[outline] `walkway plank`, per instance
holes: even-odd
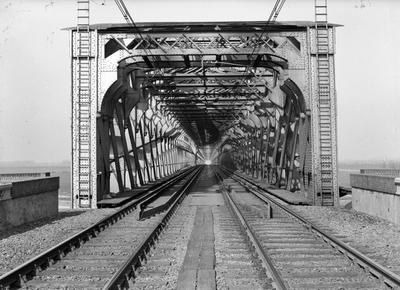
[[[176,290],[195,290],[196,288],[197,269],[183,269],[179,274],[178,282],[177,283]]]
[[[205,270],[200,270],[198,271],[197,286],[196,290],[205,290],[216,289],[215,274],[215,270],[212,270],[209,269]]]
[[[193,230],[189,241],[187,250],[181,270],[179,275],[176,289],[181,290],[191,289],[204,290],[211,290],[216,289],[215,274],[214,266],[215,262],[214,241],[214,229],[213,216],[211,206],[197,206],[196,216]]]

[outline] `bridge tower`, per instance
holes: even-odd
[[[327,11],[327,0],[315,0],[315,29],[310,31],[311,42],[313,42],[311,56],[312,81],[313,103],[313,122],[312,126],[315,140],[314,147],[315,168],[314,189],[316,193],[314,196],[314,204],[319,205],[328,206],[337,205],[339,201],[337,170],[337,148],[336,97],[334,71],[334,41],[333,30],[328,26]]]
[[[93,80],[95,65],[95,61],[93,53],[93,47],[94,41],[93,32],[90,30],[89,11],[90,0],[77,0],[77,27],[76,32],[71,35],[72,43],[71,47],[72,71],[72,118],[71,122],[72,132],[72,189],[73,193],[72,208],[91,208],[96,207],[96,188],[96,101],[96,84]]]

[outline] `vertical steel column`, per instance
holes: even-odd
[[[264,128],[262,124],[261,123],[259,134],[259,148],[258,153],[256,157],[256,165],[257,163],[256,171],[257,179],[261,179],[261,175],[262,157],[263,139],[264,135]]]
[[[115,132],[113,119],[110,116],[109,121],[109,127],[111,135],[112,146],[114,158],[114,160],[118,186],[120,192],[123,192],[123,183],[121,174],[121,170],[119,160],[118,147],[117,145]]]
[[[172,153],[171,151],[172,157],[172,161],[174,172],[177,170],[177,159],[178,151],[176,147],[176,140],[175,138],[172,142]]]
[[[174,171],[175,173],[178,169],[179,164],[178,163],[178,150],[176,146],[177,141],[176,140],[175,138],[173,141],[173,147],[174,145],[172,154],[173,160],[173,164]]]
[[[98,196],[101,197],[106,193],[110,192],[110,174],[109,141],[109,134],[108,117],[104,116],[99,116],[97,119],[97,133],[99,138],[100,148],[100,152],[99,157],[102,161],[97,162],[98,169],[100,173],[98,177],[101,180],[97,183],[101,186],[96,187],[98,191]]]
[[[239,163],[241,164],[242,172],[245,173],[246,171],[245,153],[246,137],[246,135],[244,135],[241,140],[242,141],[239,147],[238,155],[239,159]]]
[[[157,125],[156,123],[155,132],[155,137],[156,143],[155,145],[157,160],[158,178],[159,178],[163,177],[162,170],[160,162],[161,154],[159,151],[159,144],[161,141],[158,137],[158,130]]]
[[[245,139],[245,146],[243,150],[243,155],[245,159],[246,168],[245,169],[245,173],[248,174],[250,173],[251,160],[249,152],[250,144],[250,140],[249,142],[250,137],[250,133],[248,132],[246,132]]]
[[[254,138],[254,145],[255,149],[254,160],[254,169],[255,173],[254,177],[258,179],[259,177],[260,162],[259,161],[261,147],[260,146],[262,143],[262,137],[261,133],[262,129],[262,125],[257,129],[256,127],[256,130]]]
[[[141,123],[143,122],[143,126],[145,127],[145,115],[143,115],[141,119],[140,121],[139,119],[139,129],[140,135],[142,142],[141,142],[143,154],[143,157],[146,170],[147,176],[147,181],[146,183],[151,181],[150,171],[149,168],[146,151],[145,146],[145,138]]]
[[[257,142],[257,128],[256,126],[253,130],[252,139],[252,146],[253,150],[252,159],[253,166],[252,167],[252,177],[255,178],[256,170],[256,158],[257,150],[256,146]]]
[[[162,164],[163,174],[164,177],[168,175],[167,167],[166,154],[166,139],[163,135],[162,140],[162,141],[160,145],[161,151],[161,160]]]
[[[262,168],[262,179],[265,179],[265,169],[267,165],[268,167],[268,160],[269,156],[268,153],[270,137],[270,133],[271,125],[270,120],[268,123],[268,127],[266,133],[265,150],[264,158]],[[268,175],[269,177],[268,171],[267,169],[267,176],[268,182],[269,180]]]
[[[123,145],[124,154],[125,166],[128,170],[128,174],[131,188],[135,187],[134,186],[134,178],[131,164],[127,144],[125,133],[125,126],[123,109],[122,105],[118,103],[115,109],[117,113],[117,119],[120,132],[121,136],[122,145]],[[124,182],[124,190],[125,192],[126,182]],[[124,171],[124,175],[125,177],[125,173]]]
[[[294,135],[293,144],[291,150],[291,156],[289,172],[288,176],[288,180],[286,188],[288,190],[292,189],[291,188],[291,183],[293,175],[294,165],[294,159],[296,152],[296,145],[298,136],[299,124],[299,118],[297,117],[295,117],[295,122]]]
[[[253,174],[252,170],[253,168],[253,164],[252,160],[254,147],[253,149],[253,133],[251,128],[249,129],[248,142],[247,144],[248,146],[246,151],[248,152],[248,174],[251,175]]]
[[[164,150],[163,161],[165,168],[165,174],[166,176],[170,175],[169,167],[168,152],[168,139],[166,136],[164,139]]]
[[[242,143],[240,145],[240,153],[239,151],[240,157],[240,162],[242,165],[242,169],[243,173],[246,173],[247,164],[246,163],[245,153],[246,139],[246,133],[245,133],[242,139]]]
[[[156,164],[154,156],[153,147],[152,139],[154,136],[152,134],[152,130],[150,128],[150,121],[147,127],[149,134],[149,140],[150,150],[152,165],[153,176],[153,180],[156,180],[157,178],[156,168]]]
[[[173,147],[171,138],[168,138],[168,157],[169,161],[170,173],[171,174],[174,172],[173,167],[173,156],[172,151]]]
[[[285,178],[287,179],[286,168],[287,166],[285,158],[286,156],[286,148],[288,139],[288,135],[290,127],[290,123],[292,110],[292,102],[288,99],[287,98],[286,103],[288,108],[286,121],[285,122],[285,137],[282,145],[282,149],[278,168],[278,187],[280,187],[281,186],[282,178],[283,171],[285,170]],[[285,181],[288,182],[287,180]]]
[[[245,150],[246,156],[246,161],[247,165],[246,174],[250,175],[251,173],[251,152],[252,154],[251,147],[251,133],[249,132],[247,132],[246,139],[246,146]]]
[[[235,164],[237,165],[237,168],[240,172],[241,170],[241,166],[238,154],[239,146],[239,142],[237,137],[236,139],[234,139],[232,146],[233,147],[231,152],[230,153],[232,157]]]
[[[307,133],[305,134],[307,135],[302,138],[307,141],[305,143],[302,150],[299,152],[300,158],[300,177],[302,180],[301,184],[300,182],[302,192],[303,191],[307,191],[309,188],[308,176],[310,176],[310,172],[309,171],[305,171],[305,167],[306,157],[309,151],[310,137],[310,117],[306,114],[305,119],[303,125],[303,130],[301,131]]]
[[[270,183],[274,183],[273,182],[275,176],[275,183],[277,183],[277,174],[276,161],[278,150],[279,142],[281,131],[281,127],[280,120],[276,120],[276,126],[274,134],[275,139],[274,144],[274,148],[272,160],[270,176]]]
[[[169,174],[172,174],[173,172],[173,167],[172,154],[171,150],[172,152],[172,146],[170,137],[168,137],[168,148],[167,152],[168,158],[169,170]]]
[[[167,174],[166,168],[165,153],[165,149],[164,142],[165,144],[165,139],[162,135],[162,131],[160,131],[160,135],[162,139],[160,141],[160,159],[162,171],[162,175],[164,178]]]
[[[132,149],[133,153],[133,159],[134,157],[136,175],[138,176],[139,182],[140,185],[144,185],[144,182],[141,170],[140,163],[138,157],[137,147],[136,140],[136,130],[135,128],[135,132],[132,127],[132,121],[131,121],[127,123],[128,127],[128,131],[131,142]],[[136,126],[136,124],[134,124],[134,129]]]
[[[92,87],[92,59],[93,61],[91,34],[89,23],[89,0],[77,0],[77,26],[76,33],[72,35],[74,41],[72,47],[72,61],[73,71],[72,82],[73,86],[72,109],[72,191],[73,197],[72,208],[97,208],[97,203],[92,201],[97,199],[96,185],[97,180],[96,157],[96,120],[95,115],[97,103],[92,100],[92,92],[95,91]]]
[[[332,79],[331,72],[331,58],[329,30],[327,18],[327,0],[315,0],[315,45],[316,65],[317,95],[318,101],[317,132],[319,140],[318,156],[319,160],[319,166],[314,187],[318,194],[321,194],[321,205],[333,206],[338,203],[338,187],[335,183],[336,177],[336,157],[333,151],[336,153],[336,145],[335,96],[331,84]]]
[[[170,175],[171,173],[171,164],[169,156],[170,145],[169,143],[170,141],[168,136],[165,141],[165,159],[166,163],[167,175]]]
[[[173,158],[174,168],[174,172],[178,170],[179,166],[178,162],[179,158],[178,154],[179,154],[177,147],[176,148],[177,143],[176,139],[174,139],[173,144],[174,148],[173,149]]]
[[[175,169],[174,171],[174,152],[173,141],[170,137],[169,142],[169,149],[168,153],[169,157],[170,171],[171,174],[174,173]]]
[[[250,174],[254,179],[255,165],[254,158],[256,149],[255,146],[255,141],[256,127],[254,128],[250,128],[250,133],[251,131],[250,137],[250,141],[249,145],[250,153],[249,160],[250,158]]]

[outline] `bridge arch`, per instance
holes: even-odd
[[[96,39],[94,73],[99,90],[92,92],[96,119],[90,154],[95,161],[96,171],[91,186],[96,189],[97,201],[110,191],[122,192],[128,188],[134,188],[184,167],[208,160],[224,164],[223,155],[229,155],[236,168],[256,178],[265,180],[271,184],[289,190],[295,190],[313,199],[316,204],[321,204],[321,193],[329,173],[332,204],[337,190],[335,123],[335,108],[327,113],[321,113],[315,97],[318,84],[316,72],[315,33],[314,23],[279,23],[269,27],[267,23],[250,22],[246,23],[213,23],[137,24],[140,33],[133,28],[122,25],[91,25],[91,36]],[[327,148],[321,140],[327,136],[323,129],[326,119],[322,120],[320,116],[329,114],[330,142],[329,165],[325,161]],[[331,96],[334,96],[334,77],[330,81]],[[79,184],[79,168],[75,171],[75,185]],[[333,71],[333,48],[328,58]],[[330,25],[329,37],[334,38],[334,25]],[[299,166],[294,166],[296,154],[300,157]],[[75,117],[74,128],[79,127],[79,117]],[[260,39],[259,30],[268,32]],[[72,161],[79,167],[79,157]],[[77,33],[73,30],[71,42]]]

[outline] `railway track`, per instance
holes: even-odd
[[[276,289],[397,289],[400,285],[400,277],[370,259],[358,251],[347,245],[345,240],[341,240],[328,229],[323,229],[318,225],[307,220],[284,205],[282,201],[278,201],[257,189],[254,184],[230,173],[232,178],[228,178],[224,183],[229,204],[234,208],[245,222],[244,227],[255,235],[255,243],[259,243],[264,250],[267,257],[283,282],[285,287]],[[260,202],[260,198],[270,205],[266,206]],[[270,266],[264,262],[268,273]]]
[[[186,191],[194,181],[201,171],[202,167],[197,167],[161,185],[158,189],[153,189],[129,203],[119,211],[32,259],[0,277],[0,289],[12,289],[16,288],[31,289],[117,289],[121,287],[129,287],[137,273],[137,268],[141,266],[142,262],[162,231],[169,223],[178,206],[185,196]],[[158,201],[153,197],[158,195],[169,208],[166,212],[159,212],[168,209],[164,206],[159,211],[155,211],[145,219],[138,220],[145,204],[149,206],[148,200]]]
[[[396,289],[400,284],[399,277],[365,257],[359,252],[348,247],[345,240],[341,240],[328,229],[307,220],[258,188],[249,181],[231,173],[224,176],[224,181],[213,181],[215,172],[220,179],[225,174],[216,167],[196,167],[190,174],[166,183],[159,189],[152,188],[145,195],[136,197],[119,211],[25,264],[0,277],[0,289],[170,289],[184,290],[189,289],[282,289]]]

